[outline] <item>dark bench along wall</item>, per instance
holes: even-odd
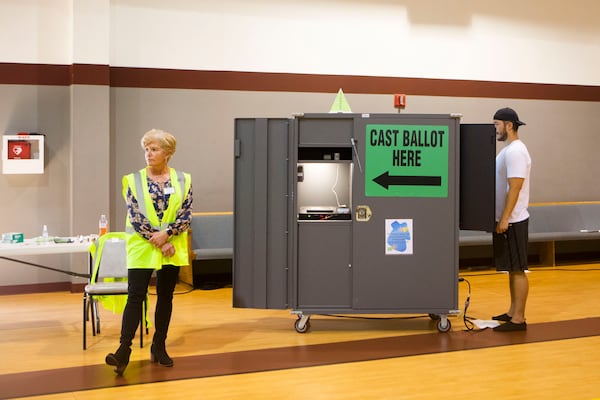
[[[555,266],[557,254],[561,251],[561,246],[572,252],[595,250],[600,255],[600,202],[579,202],[575,203],[539,203],[531,204],[529,208],[530,216],[529,234],[530,244],[530,249],[542,266]],[[196,266],[210,260],[233,260],[233,212],[212,212],[210,213],[194,213],[191,229],[191,259]],[[491,260],[491,246],[492,242],[491,233],[478,231],[460,231],[459,244],[462,250],[473,250],[478,247],[479,251],[470,252],[476,254],[483,254],[482,258],[487,258]]]
[[[191,227],[190,256],[192,267],[188,279],[188,283],[205,288],[213,288],[222,285],[226,279],[231,284],[231,264],[233,257],[233,212],[210,212],[202,213],[198,212],[193,214]],[[195,279],[201,277],[203,279]]]

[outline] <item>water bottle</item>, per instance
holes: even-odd
[[[44,244],[48,244],[51,242],[51,238],[49,236],[48,229],[47,225],[43,225],[42,230],[42,232],[41,237],[37,240],[41,243]]]
[[[108,232],[108,222],[105,214],[101,215],[99,222],[99,236],[101,236]]]

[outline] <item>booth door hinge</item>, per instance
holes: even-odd
[[[234,155],[237,159],[238,158],[241,156],[241,142],[239,139],[235,139],[234,142]]]

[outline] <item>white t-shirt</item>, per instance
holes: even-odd
[[[531,158],[525,145],[521,140],[514,140],[502,149],[496,157],[496,221],[499,221],[503,212],[509,187],[508,182],[508,178],[525,178],[516,204],[509,218],[509,223],[513,223],[522,221],[528,218],[529,214],[527,209],[529,202]]]

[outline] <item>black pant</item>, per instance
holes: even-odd
[[[120,343],[130,347],[135,336],[142,312],[143,301],[147,295],[147,291],[152,274],[155,271],[151,269],[128,269],[128,296],[126,306],[123,315]],[[162,269],[156,271],[157,297],[157,301],[155,311],[155,333],[153,339],[153,343],[158,346],[164,347],[171,317],[173,294],[178,277],[179,271],[179,267],[171,265],[163,265]]]

